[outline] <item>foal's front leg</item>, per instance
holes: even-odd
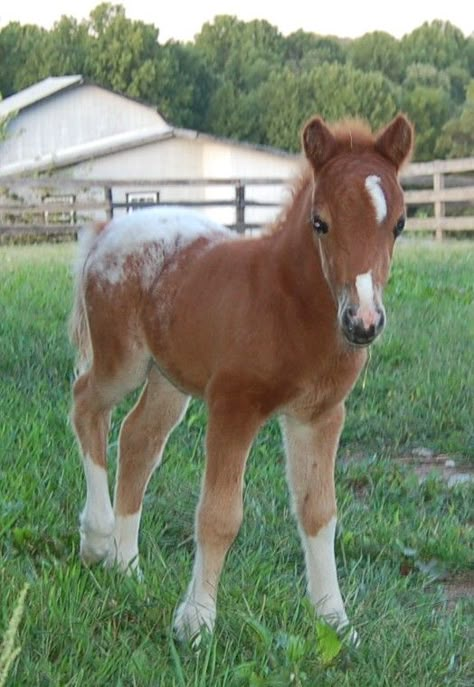
[[[192,578],[185,597],[176,613],[174,624],[178,637],[183,640],[194,639],[203,628],[212,631],[215,622],[217,589],[225,557],[239,530],[243,515],[242,497],[244,468],[251,444],[261,420],[241,403],[238,407],[223,400],[209,406],[209,421],[206,444],[207,452],[207,461],[200,501],[196,516],[196,550]]]
[[[282,425],[288,464],[288,480],[292,494],[305,554],[309,595],[319,615],[335,626],[340,628],[348,624],[347,616],[338,583],[334,549],[334,541],[336,526],[336,503],[334,479],[334,465],[338,443],[344,420],[344,407],[342,403],[317,419],[304,423],[287,416],[283,418]]]

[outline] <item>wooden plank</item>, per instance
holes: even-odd
[[[445,202],[460,202],[474,200],[474,186],[470,187],[458,188],[445,188],[437,191],[433,190],[405,191],[404,194],[405,202],[408,204],[423,204],[434,203],[438,201]]]
[[[474,157],[466,158],[444,160],[436,160],[428,162],[411,163],[402,173],[402,179],[412,176],[430,176],[437,172],[446,174],[453,173],[467,172],[474,171]]]
[[[141,208],[166,206],[171,207],[177,206],[182,207],[235,207],[235,200],[222,200],[218,201],[161,201],[158,203],[147,203],[113,202],[113,209],[124,209],[128,208],[138,210]]]
[[[474,216],[469,216],[467,217],[445,217],[439,219],[440,226],[443,231],[474,231]],[[436,230],[437,219],[433,217],[431,218],[409,218],[407,222],[407,229],[411,231],[426,230]]]
[[[101,203],[93,202],[90,203],[83,202],[72,204],[42,204],[28,205],[8,204],[4,205],[0,203],[0,215],[3,213],[9,213],[14,215],[32,213],[36,214],[55,213],[65,213],[103,211],[107,211],[110,207],[108,203],[102,202]],[[170,201],[155,203],[147,203],[115,202],[111,203],[113,208],[131,208],[169,206],[212,207],[235,207],[235,200],[184,201]],[[245,207],[264,208],[281,207],[281,203],[273,202],[245,200]]]
[[[49,226],[34,224],[16,224],[10,225],[0,224],[0,237],[10,236],[33,235],[54,235],[75,234],[82,227],[68,224],[60,225],[49,225]]]
[[[435,237],[437,241],[441,241],[443,237],[442,219],[443,219],[445,212],[445,206],[440,200],[440,195],[444,188],[444,177],[441,173],[437,172],[433,174],[433,187],[434,191],[437,195],[437,199],[434,204],[434,213],[436,221],[436,226]]]
[[[73,179],[65,177],[33,178],[0,177],[0,188],[26,186],[33,188],[44,188],[50,191],[56,188],[102,188],[107,186],[114,187],[129,187],[132,191],[135,187],[148,186],[154,189],[161,186],[166,187],[172,186],[183,187],[206,186],[228,186],[235,187],[240,181],[244,181],[246,186],[262,186],[279,185],[286,186],[292,183],[292,177],[275,177],[257,178],[251,177],[243,179],[233,178],[180,179],[167,179],[147,178],[127,180],[119,179]]]
[[[8,212],[13,214],[28,213],[67,213],[90,211],[105,211],[109,206],[104,202],[94,202],[83,202],[71,204],[60,203],[26,204],[22,205],[14,204],[7,204],[5,205],[0,202],[0,213]]]

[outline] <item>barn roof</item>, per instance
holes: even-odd
[[[60,91],[83,82],[83,77],[80,75],[68,75],[70,76],[53,77],[49,77],[19,92],[0,101],[0,117],[4,117],[17,112],[55,94]]]
[[[223,138],[193,130],[174,127],[165,123],[158,126],[130,130],[79,144],[55,149],[34,157],[0,165],[0,177],[39,172],[51,171],[116,153],[174,138],[181,139],[211,141],[267,153],[280,157],[295,158],[296,156],[279,149],[261,145]],[[80,74],[60,77],[49,77],[0,102],[0,118],[17,113],[64,90],[91,83]],[[158,112],[155,107],[120,93],[110,91],[122,97],[139,103]],[[103,90],[109,91],[110,89],[99,86]]]
[[[289,159],[295,159],[299,156],[267,146],[236,141],[207,134],[198,131],[171,127],[164,128],[160,126],[126,132],[103,138],[91,142],[69,147],[28,160],[23,160],[0,167],[0,178],[37,172],[51,171],[108,155],[143,146],[175,138],[180,139],[213,141],[233,146],[269,153],[276,156]]]

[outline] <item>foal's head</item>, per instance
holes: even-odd
[[[394,243],[405,225],[405,212],[402,191],[397,176],[401,167],[410,157],[413,146],[413,128],[404,115],[398,115],[385,129],[375,136],[361,123],[353,122],[330,129],[319,116],[309,121],[303,130],[303,148],[314,173],[314,183],[308,228],[312,232],[320,254],[323,273],[337,303],[339,324],[347,340],[354,345],[369,345],[384,328],[385,316],[382,300],[382,290],[387,280]]]

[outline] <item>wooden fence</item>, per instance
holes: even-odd
[[[474,238],[474,158],[466,158],[451,160],[438,160],[431,162],[411,164],[402,178],[402,182],[405,189],[405,198],[408,209],[409,219],[407,226],[410,231],[429,231],[434,233],[436,239],[441,240],[445,232],[470,232]]]
[[[159,179],[146,179],[119,181],[110,179],[92,180],[56,176],[33,178],[0,178],[0,239],[28,234],[54,236],[74,233],[85,221],[110,219],[114,214],[150,205],[177,205],[206,209],[230,208],[233,218],[227,225],[240,232],[260,227],[262,223],[252,221],[249,215],[257,209],[275,215],[281,205],[285,190],[292,180],[271,178],[167,180]],[[470,232],[474,237],[474,158],[411,164],[402,178],[408,210],[408,231],[428,232],[439,240],[451,232]],[[219,198],[209,198],[211,188],[221,189],[216,194]],[[224,199],[222,189],[228,189]],[[134,193],[125,193],[128,188]]]

